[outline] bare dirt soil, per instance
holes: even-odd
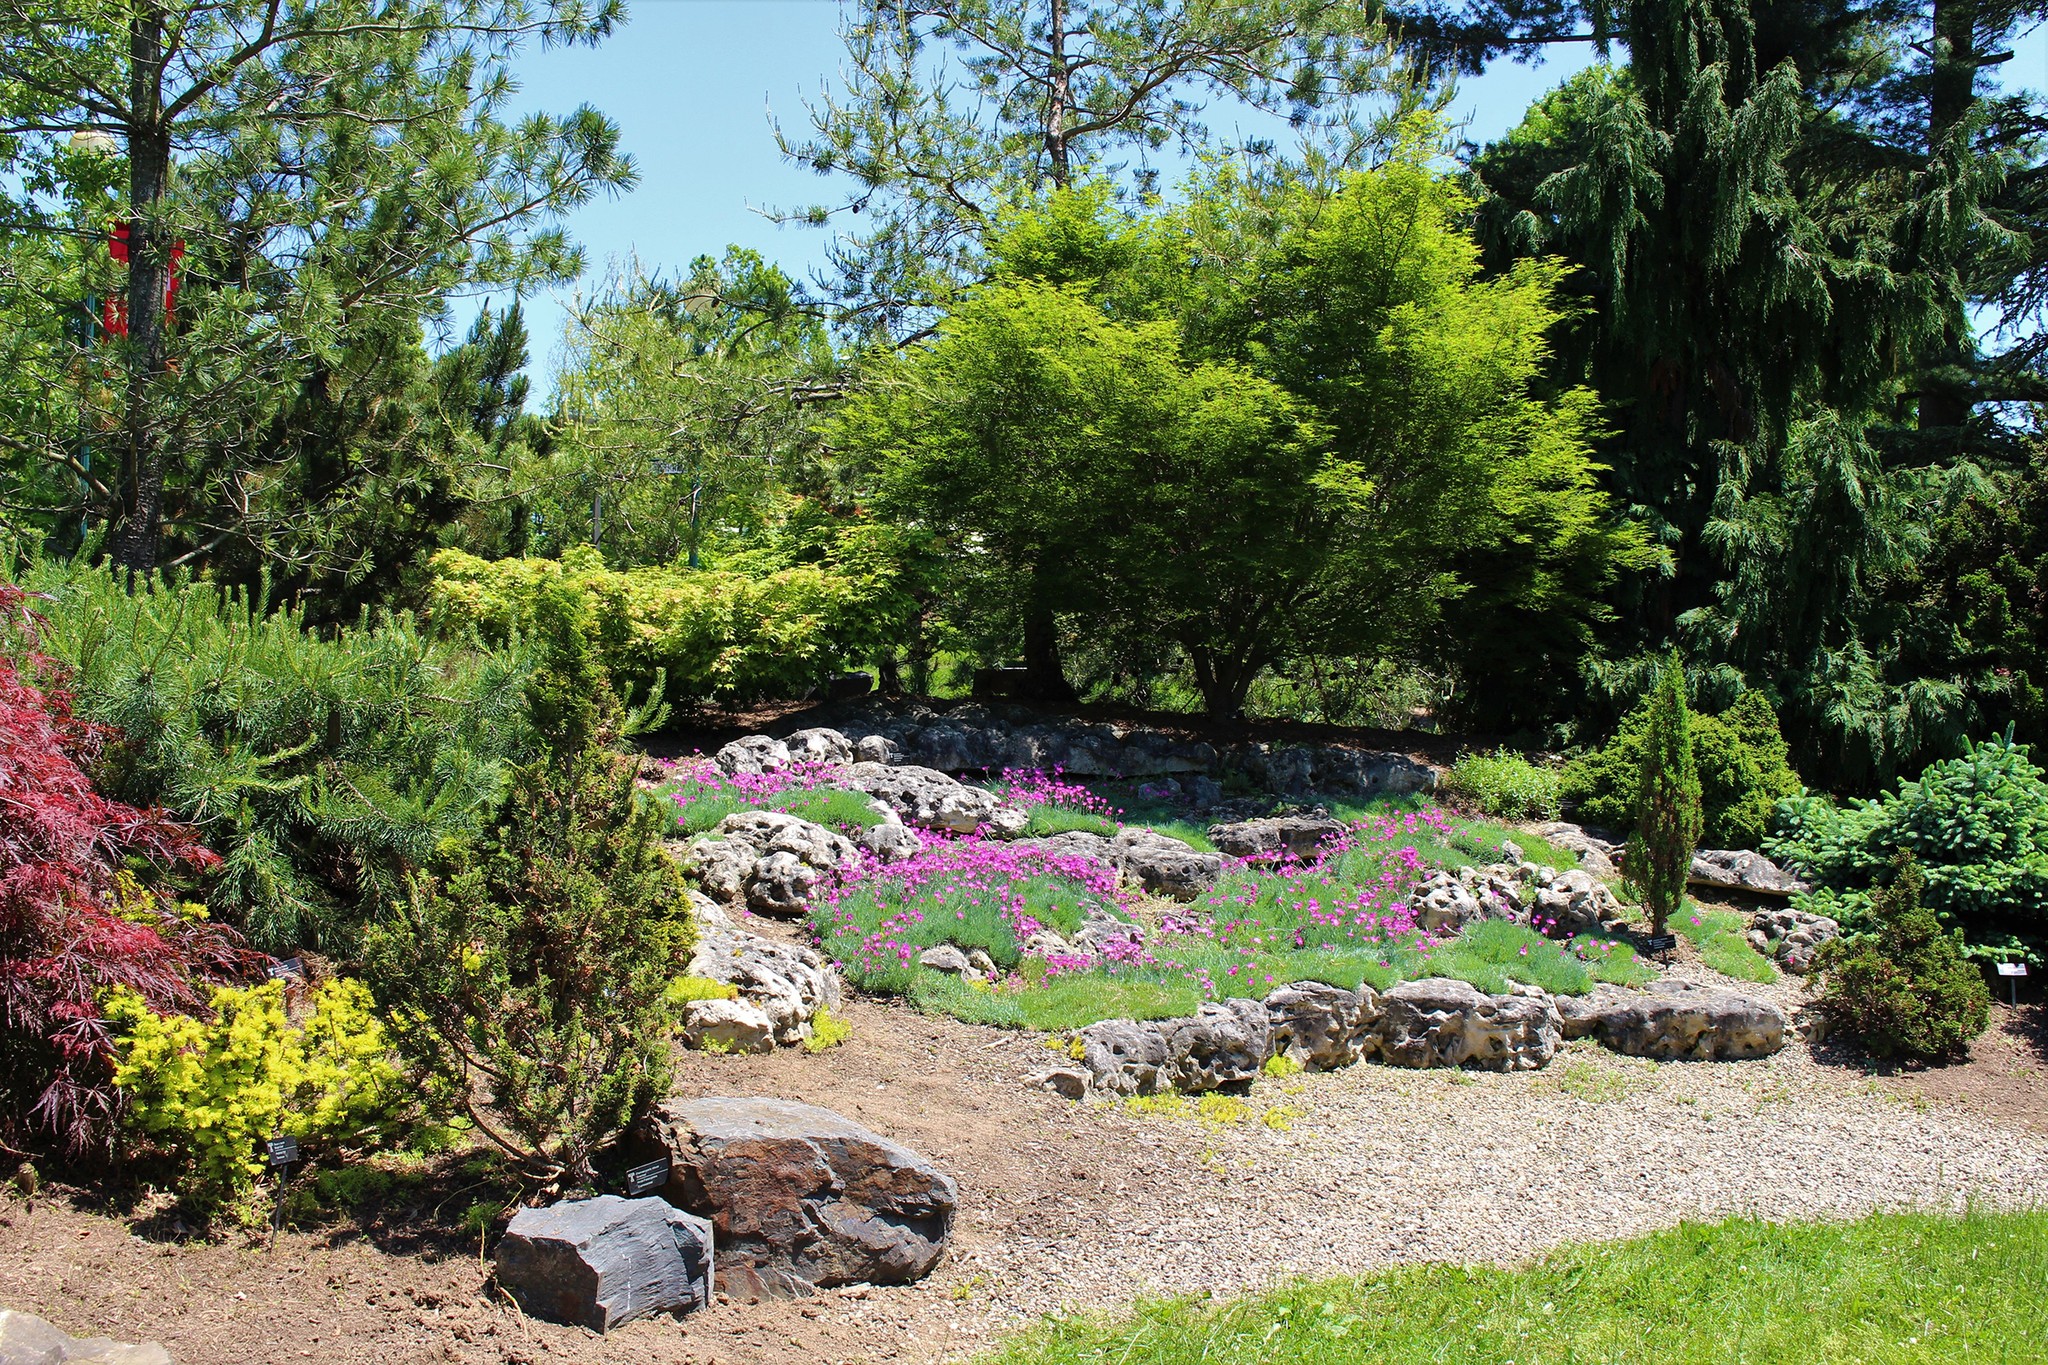
[[[1896,1093],[1943,1109],[1969,1113],[2000,1123],[2048,1134],[2048,1002],[2022,999],[2016,1008],[2004,999],[1993,1003],[1990,1029],[1971,1045],[1966,1058],[1943,1064],[1880,1064],[1850,1053],[1827,1053],[1830,1062],[1863,1071]]]
[[[1796,1044],[1771,1060],[1729,1064],[1651,1064],[1576,1044],[1541,1074],[1409,1072],[1374,1065],[1259,1084],[1237,1112],[1169,1117],[1070,1103],[1020,1083],[1050,1057],[1042,1041],[857,1000],[847,1007],[853,1038],[826,1055],[685,1056],[678,1092],[777,1095],[832,1107],[928,1154],[959,1181],[962,1207],[951,1253],[921,1286],[845,1289],[797,1302],[727,1303],[690,1318],[639,1321],[604,1337],[525,1319],[492,1292],[477,1241],[451,1230],[467,1195],[456,1180],[356,1221],[262,1238],[185,1239],[143,1200],[125,1213],[73,1188],[0,1196],[0,1304],[51,1318],[69,1331],[162,1342],[178,1363],[408,1362],[795,1365],[799,1362],[931,1362],[969,1358],[1026,1317],[1061,1307],[1113,1307],[1144,1293],[1238,1293],[1284,1275],[1354,1272],[1409,1260],[1519,1260],[1563,1240],[1623,1236],[1698,1216],[1849,1217],[1875,1207],[2033,1204],[2048,1190],[2048,1151],[2039,1139],[2041,1010],[2006,1017],[1968,1065],[1936,1072],[1872,1075]]]

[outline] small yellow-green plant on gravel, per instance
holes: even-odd
[[[802,1047],[808,1053],[819,1053],[844,1043],[852,1034],[852,1027],[849,1022],[832,1014],[829,1009],[821,1008],[812,1019],[810,1035],[803,1040]]]

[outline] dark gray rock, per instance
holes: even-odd
[[[921,1155],[827,1109],[776,1099],[724,1097],[666,1100],[636,1124],[625,1147],[634,1163],[661,1155],[670,1159],[671,1177],[660,1193],[673,1204],[711,1220],[716,1236],[720,1279],[732,1293],[788,1296],[848,1283],[904,1284],[924,1277],[942,1256],[958,1205],[955,1184]]]
[[[1594,1034],[1603,1045],[1623,1054],[1666,1060],[1737,1060],[1768,1056],[1783,1049],[1788,1020],[1773,1004],[1730,992],[1679,982],[1656,982],[1643,992],[1625,992],[1626,998],[1600,1013]]]
[[[518,1212],[494,1252],[495,1277],[527,1314],[554,1322],[588,1327],[600,1332],[653,1313],[691,1311],[708,1305],[713,1289],[712,1225],[662,1199],[603,1196]]]
[[[1758,895],[1787,897],[1810,890],[1809,885],[1758,853],[1746,850],[1703,850],[1695,854],[1688,877],[1691,884]]]
[[[1314,858],[1326,840],[1340,836],[1348,827],[1342,822],[1323,815],[1291,815],[1253,819],[1231,824],[1211,825],[1207,835],[1222,854],[1238,858],[1269,857],[1289,854],[1305,860]]]

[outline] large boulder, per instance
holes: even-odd
[[[1840,935],[1840,924],[1832,918],[1786,906],[1776,906],[1757,912],[1752,919],[1748,939],[1759,952],[1771,957],[1788,972],[1803,975],[1814,969],[1820,946]]]
[[[806,913],[816,885],[859,857],[855,844],[835,831],[781,811],[747,810],[726,816],[712,832],[696,841],[690,855],[699,880],[710,894],[729,903],[742,904],[756,913],[792,919]]]
[[[1536,825],[1533,832],[1553,846],[1574,853],[1582,868],[1596,876],[1604,878],[1618,875],[1621,845],[1596,835],[1576,823],[1556,821]]]
[[[927,1275],[943,1252],[958,1204],[954,1182],[917,1153],[826,1109],[780,1099],[718,1097],[667,1100],[645,1116],[630,1133],[626,1152],[634,1162],[667,1157],[670,1177],[660,1192],[669,1202],[710,1220],[715,1230],[720,1277],[731,1292],[786,1296],[849,1283],[904,1284]]]
[[[1768,1056],[1783,1049],[1788,1021],[1776,1005],[1726,991],[1680,982],[1656,982],[1643,992],[1629,992],[1599,1014],[1594,1034],[1602,1044],[1617,1052],[1662,1060],[1736,1060]]]
[[[552,1322],[586,1327],[601,1332],[653,1313],[690,1311],[708,1306],[714,1285],[712,1224],[659,1198],[622,1198],[608,1195],[522,1210],[513,1217],[494,1253],[495,1277],[526,1313]]]
[[[787,736],[783,743],[793,762],[810,765],[840,764],[854,762],[855,752],[853,743],[838,730],[821,727],[801,729]]]
[[[692,904],[699,935],[685,973],[732,985],[737,989],[739,1001],[755,1006],[765,1014],[776,1043],[793,1046],[812,1034],[812,1021],[820,1011],[839,1007],[842,986],[836,969],[811,947],[768,938],[737,927],[716,904],[693,892]]]
[[[1411,893],[1409,902],[1417,928],[1431,934],[1456,933],[1470,923],[1485,917],[1487,908],[1476,895],[1474,889],[1456,873],[1441,868],[1429,874]]]
[[[1263,1003],[1245,998],[1203,1003],[1194,1016],[1164,1021],[1157,1026],[1166,1046],[1166,1069],[1172,1088],[1187,1093],[1201,1093],[1248,1084],[1256,1078],[1271,1052],[1270,1023]]]
[[[793,759],[790,749],[784,742],[764,735],[752,735],[730,742],[714,754],[714,763],[728,775],[754,775],[785,770],[791,766]]]
[[[72,1362],[94,1365],[171,1365],[171,1359],[162,1346],[152,1343],[138,1345],[121,1343],[105,1337],[74,1338],[40,1317],[0,1308],[0,1365],[68,1365]]]
[[[1544,993],[1489,995],[1466,982],[1445,978],[1427,978],[1393,986],[1379,998],[1383,1011],[1380,1032],[1380,1056],[1391,1064],[1418,1068],[1471,1066],[1500,1071],[1537,1069],[1550,1062],[1563,1038],[1557,1009]]]
[[[1538,864],[1524,863],[1519,871],[1534,888],[1533,903],[1527,908],[1530,926],[1551,937],[1566,939],[1589,933],[1613,932],[1626,922],[1625,908],[1608,886],[1582,867],[1558,871]]]
[[[1222,854],[1238,858],[1293,856],[1305,860],[1314,858],[1327,841],[1342,835],[1348,827],[1344,823],[1326,816],[1290,815],[1254,819],[1210,826],[1208,836]]]
[[[1787,897],[1810,890],[1809,885],[1760,854],[1746,850],[1703,850],[1695,853],[1688,879],[1692,884],[1755,895]]]
[[[1311,1070],[1331,1070],[1350,1065],[1375,1052],[1379,1045],[1377,1031],[1383,1014],[1378,996],[1368,984],[1354,991],[1321,982],[1301,981],[1276,989],[1264,999],[1272,1054],[1285,1056]]]
[[[1222,855],[1200,851],[1177,839],[1143,827],[1126,827],[1110,842],[1109,853],[1112,863],[1151,893],[1186,902],[1214,887],[1221,873]]]
[[[1598,983],[1584,996],[1554,996],[1553,1003],[1559,1014],[1563,1038],[1573,1040],[1593,1036],[1599,1031],[1602,1021],[1608,1014],[1628,1007],[1633,992],[1607,983]]]
[[[1127,1020],[1112,1020],[1095,1023],[1080,1030],[1077,1036],[1082,1046],[1081,1064],[1090,1077],[1090,1088],[1097,1093],[1112,1096],[1147,1095],[1172,1088],[1166,1040],[1157,1024]]]
[[[1014,836],[1028,824],[1028,814],[983,789],[968,786],[933,768],[911,765],[892,766],[861,761],[850,766],[839,783],[877,798],[896,812],[907,825],[964,834],[983,829],[1002,837]]]

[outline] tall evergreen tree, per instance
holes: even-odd
[[[1682,908],[1691,865],[1703,827],[1701,786],[1692,744],[1684,664],[1676,649],[1665,660],[1653,692],[1642,757],[1637,828],[1626,846],[1626,870],[1629,883],[1651,916],[1653,934],[1664,935],[1671,915]]]

